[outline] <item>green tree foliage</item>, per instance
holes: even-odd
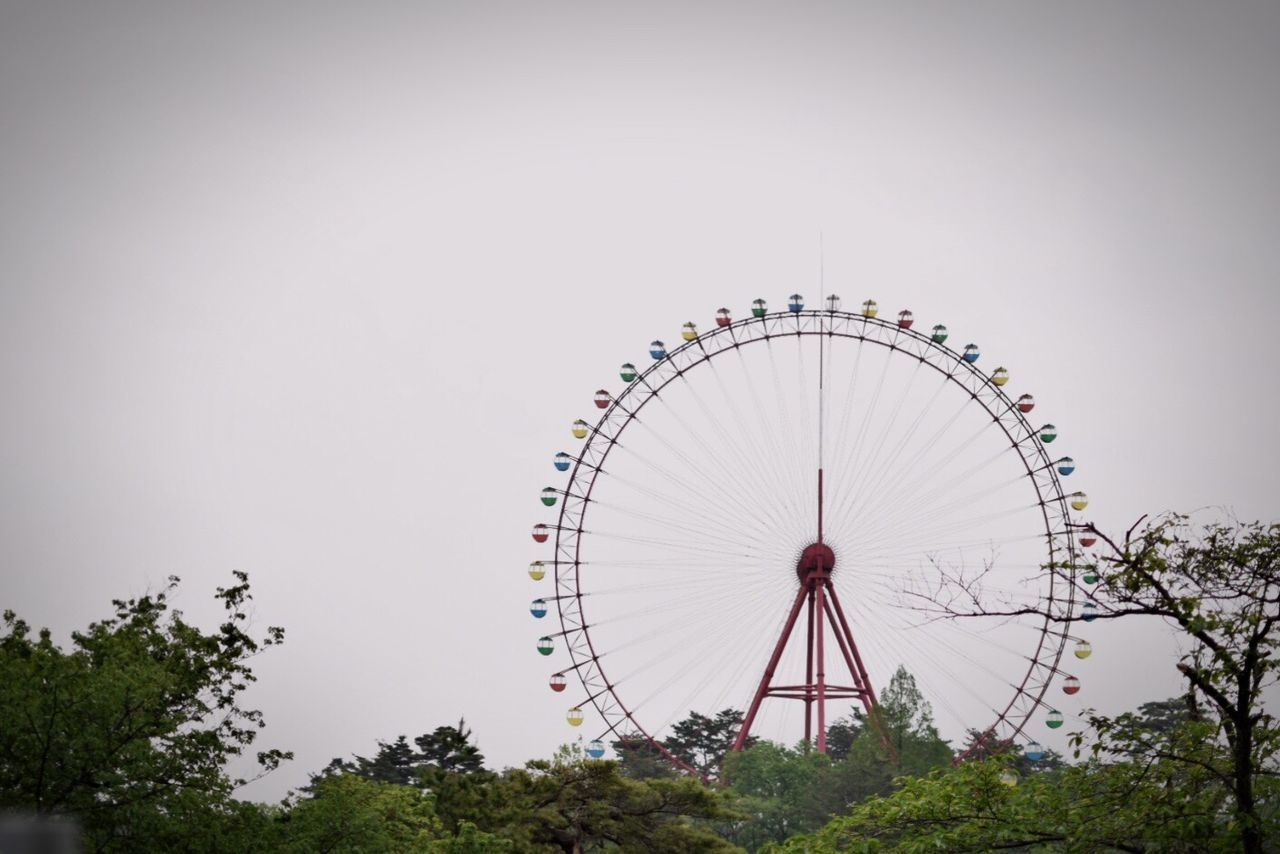
[[[1105,617],[1157,616],[1174,625],[1191,643],[1177,667],[1192,688],[1186,709],[1201,737],[1170,741],[1149,726],[1134,726],[1135,720],[1093,717],[1091,723],[1099,735],[1095,752],[1167,758],[1212,771],[1228,787],[1234,824],[1239,826],[1245,851],[1263,851],[1263,811],[1257,793],[1280,753],[1280,728],[1262,706],[1262,692],[1280,676],[1280,525],[1211,523],[1197,530],[1183,516],[1168,516],[1117,543],[1100,534],[1111,548],[1095,596]],[[1151,709],[1147,716],[1168,725],[1167,710]],[[1226,750],[1208,752],[1214,741]],[[1201,717],[1210,723],[1198,726]]]
[[[731,748],[742,725],[744,717],[740,710],[728,708],[711,717],[695,711],[672,727],[672,734],[662,741],[662,745],[667,751],[706,779],[713,779],[719,777],[724,758]],[[661,751],[657,749],[641,734],[619,738],[612,745],[622,765],[624,775],[636,779],[653,779],[676,776],[680,773],[677,766]],[[748,737],[747,746],[755,743],[755,737]]]
[[[853,744],[857,739],[863,727],[862,717],[852,714],[839,718],[829,725],[827,731],[827,754],[835,761],[846,759]]]
[[[231,800],[231,792],[244,781],[228,777],[224,765],[253,746],[263,721],[260,712],[242,706],[241,693],[255,680],[247,660],[261,649],[282,643],[284,630],[270,627],[259,640],[248,635],[246,604],[251,598],[246,574],[235,573],[236,585],[216,591],[227,617],[209,634],[189,623],[168,604],[178,578],[156,594],[114,602],[114,615],[73,634],[69,650],[55,644],[48,629],[36,633],[12,612],[5,612],[0,652],[0,807],[44,814],[67,814],[79,818],[90,850],[146,850],[152,839],[169,839],[168,849],[204,850],[199,842],[178,842],[208,830],[210,823],[254,825],[259,819]],[[290,754],[272,749],[256,754],[262,774],[273,769]]]
[[[352,774],[338,774],[317,780],[311,797],[297,801],[283,818],[279,831],[282,850],[301,852],[389,852],[430,850],[430,844],[443,836],[443,828],[435,814],[431,799],[415,788],[366,778]]]
[[[707,827],[706,822],[734,818],[721,795],[693,778],[635,780],[622,776],[616,762],[568,759],[559,761],[535,761],[503,774],[496,783],[505,812],[497,817],[501,826],[488,828],[513,841],[517,851],[546,852],[577,852],[615,847],[623,852],[708,852],[737,850]]]
[[[636,733],[622,736],[611,744],[619,763],[622,775],[637,780],[667,779],[679,776],[676,766],[642,734]]]
[[[529,762],[525,767],[496,773],[477,768],[483,758],[459,746],[471,736],[463,726],[436,729],[434,744],[450,745],[445,757],[470,757],[463,763],[433,756],[439,764],[419,764],[412,785],[375,780],[371,776],[383,767],[375,759],[351,763],[356,771],[340,772],[331,767],[313,778],[310,797],[297,799],[282,820],[288,842],[299,850],[456,851],[573,852],[617,847],[622,850],[699,851],[733,850],[712,832],[710,823],[734,818],[722,795],[689,777],[637,781],[622,776],[617,762],[588,760],[579,745],[563,747],[552,760]],[[383,742],[380,753],[398,757],[394,742]],[[345,848],[364,839],[371,848]],[[307,847],[333,843],[333,849]]]
[[[447,726],[439,726],[431,733],[418,736],[414,741],[419,750],[418,756],[425,766],[447,772],[456,773],[475,773],[484,770],[484,758],[477,746],[471,742],[472,732],[466,727],[464,719],[460,719],[457,727]]]
[[[465,726],[465,720],[460,720],[457,726],[441,726],[414,739],[417,750],[409,744],[407,736],[401,735],[390,742],[378,741],[378,751],[371,757],[356,756],[351,760],[335,758],[317,775],[312,775],[312,783],[303,791],[311,791],[316,781],[323,778],[345,774],[353,774],[371,780],[402,785],[417,784],[425,785],[441,772],[465,774],[477,773],[484,770],[484,758],[477,746],[471,742],[472,732]]]
[[[849,805],[892,790],[893,779],[903,773],[924,773],[949,763],[953,754],[937,732],[930,707],[909,672],[899,666],[882,693],[873,723],[859,709],[847,718],[838,720],[827,732],[845,741],[838,753],[819,754],[803,742],[794,750],[764,741],[726,759],[725,778],[739,800],[736,807],[750,818],[726,832],[735,842],[753,850],[769,842],[781,842],[795,834],[816,831],[834,815],[843,813]]]
[[[1198,706],[1193,691],[1185,695],[1160,701],[1150,701],[1140,705],[1133,720],[1133,725],[1137,728],[1156,734],[1167,734],[1190,721],[1203,719],[1202,713]]]
[[[705,777],[714,778],[719,775],[723,759],[733,745],[744,719],[743,712],[730,708],[721,711],[712,718],[692,711],[689,716],[672,727],[672,734],[664,740],[664,746],[677,757],[688,764]]]
[[[373,781],[406,785],[414,780],[419,759],[403,734],[391,742],[379,742],[379,749],[372,758],[357,757],[355,774]]]
[[[930,704],[925,700],[912,675],[901,664],[879,696],[873,719],[867,721],[850,750],[852,754],[860,751],[879,750],[888,765],[898,772],[922,774],[951,760],[952,753],[947,743],[941,739],[935,725]],[[855,710],[855,717],[862,718],[861,710]]]
[[[754,850],[769,842],[780,842],[796,834],[810,832],[822,826],[832,814],[843,810],[847,803],[841,802],[832,761],[828,756],[816,752],[803,743],[796,749],[789,749],[768,741],[760,741],[742,752],[731,754],[726,761],[726,779],[737,798],[735,808],[746,816],[744,820],[724,831],[738,845]]]
[[[309,797],[295,799],[266,830],[272,851],[293,852],[334,852],[338,854],[372,854],[399,852],[429,854],[470,854],[474,852],[502,852],[514,850],[511,842],[480,830],[471,822],[463,822],[454,830],[447,828],[437,814],[434,795],[417,787],[379,781],[355,774],[333,774],[316,778]]]
[[[1026,850],[1048,852],[1145,851],[1188,852],[1241,850],[1240,833],[1219,820],[1226,803],[1226,791],[1203,772],[1189,774],[1186,764],[1167,760],[1106,765],[1094,762],[1025,777],[1011,785],[1001,778],[1009,763],[999,758],[965,763],[933,772],[924,778],[903,778],[901,788],[887,796],[878,796],[856,806],[815,834],[793,838],[777,850],[812,854],[890,850],[906,852],[983,852],[997,850]]]

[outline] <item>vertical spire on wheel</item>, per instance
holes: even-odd
[[[836,560],[834,551],[824,541],[824,490],[823,445],[825,365],[824,314],[818,312],[819,325],[817,523],[817,540],[804,549],[796,567],[800,585],[786,621],[754,695],[732,749],[738,751],[744,748],[763,699],[769,696],[802,700],[805,705],[805,739],[814,742],[818,752],[826,753],[827,699],[859,699],[871,720],[875,721],[876,697],[831,579]],[[800,685],[773,685],[773,679],[779,662],[793,631],[801,609],[807,601],[806,680]],[[829,685],[826,678],[825,661],[825,642],[828,628],[836,640],[850,677],[852,685]],[[820,305],[827,304],[833,313],[839,305],[839,297],[832,295],[825,300],[820,297]],[[802,305],[802,297],[794,295],[791,302]],[[817,732],[812,732],[815,703]]]

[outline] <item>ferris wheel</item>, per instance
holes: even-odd
[[[758,299],[740,320],[721,307],[707,331],[685,322],[678,347],[652,341],[647,365],[621,364],[617,391],[595,391],[596,416],[570,425],[577,448],[556,452],[551,463],[561,479],[540,494],[552,517],[533,526],[532,539],[550,550],[529,564],[529,577],[552,587],[532,601],[529,612],[541,622],[555,610],[559,626],[538,638],[538,653],[562,656],[548,683],[558,695],[577,685],[565,719],[580,727],[593,709],[603,727],[586,752],[600,758],[609,740],[644,739],[678,766],[694,770],[662,744],[672,725],[694,711],[745,710],[734,750],[754,734],[790,744],[802,738],[824,753],[828,726],[855,708],[870,714],[885,683],[900,665],[913,675],[945,735],[955,740],[976,731],[983,741],[1020,741],[1033,761],[1045,753],[1030,727],[1040,715],[1049,731],[1064,723],[1050,686],[1074,696],[1081,680],[1067,669],[1090,657],[1091,645],[1073,631],[1095,614],[1086,592],[1098,577],[1082,557],[1097,537],[1072,518],[1089,504],[1085,493],[1063,489],[1076,463],[1049,452],[1058,428],[1028,420],[1037,403],[1031,394],[1010,395],[1007,368],[983,369],[976,343],[953,350],[944,324],[922,332],[909,310],[883,319],[873,299],[848,312],[833,294],[811,309],[794,293],[780,312]],[[942,621],[916,605],[947,578],[975,580],[964,591],[1016,606],[999,617]]]

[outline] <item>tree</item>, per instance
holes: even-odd
[[[818,833],[789,840],[780,850],[810,854],[841,851],[982,852],[997,850],[1162,852],[1240,851],[1241,836],[1224,831],[1217,819],[1226,799],[1224,790],[1202,769],[1186,780],[1186,765],[1167,760],[1106,765],[1095,762],[1011,781],[1004,778],[1009,765],[1001,758],[952,765],[921,778],[903,778],[901,788],[890,795],[874,797],[831,822]]]
[[[949,763],[952,753],[933,725],[932,711],[909,672],[900,666],[882,693],[874,726],[859,710],[829,727],[846,741],[829,741],[827,746],[840,745],[839,755],[817,753],[804,741],[793,750],[768,742],[760,742],[746,750],[726,756],[724,778],[739,798],[735,806],[751,818],[727,834],[736,842],[753,849],[769,842],[781,842],[795,834],[816,831],[834,815],[847,811],[849,805],[892,790],[893,778],[904,772],[923,773]]]
[[[829,725],[827,731],[827,755],[837,761],[843,760],[848,756],[850,749],[862,731],[863,725],[862,719],[851,713],[850,715],[838,718]]]
[[[641,733],[624,734],[611,744],[619,762],[620,773],[631,779],[642,780],[670,778],[680,776],[674,764]]]
[[[818,829],[837,811],[848,806],[834,793],[832,760],[803,742],[794,750],[768,741],[759,741],[747,749],[728,755],[725,764],[725,777],[736,797],[735,808],[748,818],[739,823],[727,834],[736,843],[754,851],[768,842],[781,842],[794,835]]]
[[[314,796],[296,801],[282,821],[283,830],[280,848],[285,851],[308,852],[391,852],[431,850],[429,844],[445,835],[429,798],[412,787],[379,781],[352,774],[340,774],[315,781]]]
[[[650,779],[667,778],[679,775],[682,769],[672,760],[672,756],[689,766],[705,779],[717,779],[720,775],[722,765],[742,725],[744,715],[739,709],[727,708],[712,717],[693,711],[684,719],[673,725],[671,735],[662,740],[660,750],[641,734],[626,735],[611,743],[621,763],[623,774],[634,779]],[[757,740],[750,736],[746,742],[747,748]]]
[[[627,850],[713,851],[731,848],[714,834],[707,823],[737,818],[725,805],[724,796],[689,777],[637,781],[622,776],[617,762],[589,760],[580,744],[563,746],[552,759],[527,763],[525,767],[497,773],[483,769],[483,758],[470,743],[470,733],[461,722],[458,727],[442,727],[413,741],[422,749],[407,765],[400,760],[404,738],[382,743],[374,759],[334,760],[323,773],[313,776],[309,797],[296,799],[282,820],[295,850],[470,852],[488,851],[575,852],[607,846]],[[373,774],[403,774],[407,766],[414,776],[408,785],[374,779]]]
[[[674,755],[692,767],[705,778],[717,778],[725,756],[731,748],[744,719],[743,712],[727,707],[712,718],[692,711],[689,716],[672,727],[672,734],[663,740],[664,746]],[[749,739],[748,745],[755,740]]]
[[[472,822],[464,822],[455,830],[448,829],[437,815],[433,797],[417,787],[379,781],[349,773],[315,778],[310,797],[294,799],[269,831],[275,834],[266,850],[292,852],[326,852],[360,854],[415,852],[422,854],[473,854],[512,851],[512,842],[479,830]],[[238,849],[221,846],[221,851]]]
[[[422,764],[445,772],[474,773],[484,770],[484,758],[477,746],[471,743],[472,731],[466,728],[465,719],[460,719],[457,727],[445,726],[438,727],[431,733],[418,736],[414,741],[419,749],[418,758]]]
[[[379,751],[371,758],[357,757],[355,774],[373,781],[406,785],[414,779],[420,759],[409,744],[406,736],[401,735],[391,742],[378,742]]]
[[[1196,702],[1194,692],[1189,692],[1185,695],[1160,701],[1150,701],[1140,705],[1133,721],[1135,727],[1157,734],[1167,734],[1192,720],[1200,720],[1202,716]]]
[[[236,572],[234,586],[216,590],[227,616],[215,631],[206,634],[169,607],[169,596],[179,583],[175,576],[159,593],[114,602],[114,615],[72,635],[70,650],[60,648],[46,628],[33,637],[29,625],[10,611],[5,612],[0,642],[0,807],[79,817],[89,847],[96,850],[145,850],[151,836],[185,832],[207,820],[244,818],[244,812],[231,801],[231,792],[245,781],[227,776],[225,764],[252,746],[263,723],[261,712],[242,706],[242,693],[255,679],[247,660],[262,649],[282,643],[284,630],[272,627],[257,641],[247,633],[246,603],[251,599],[247,574]],[[278,749],[257,753],[260,773],[267,773],[291,755]],[[180,816],[200,817],[200,821],[180,822]]]
[[[861,726],[859,735],[850,749],[851,757],[858,751],[876,751],[895,772],[922,774],[950,761],[952,753],[946,741],[941,738],[934,723],[931,705],[925,700],[912,675],[900,664],[880,695],[871,721],[864,721],[863,712],[855,709],[854,716]]]
[[[1196,695],[1202,695],[1230,752],[1227,761],[1209,764],[1229,787],[1246,852],[1263,851],[1262,819],[1257,798],[1258,782],[1280,750],[1280,730],[1261,704],[1262,692],[1280,677],[1280,630],[1280,525],[1213,523],[1196,532],[1189,528],[1186,517],[1173,516],[1149,526],[1135,537],[1131,531],[1120,546],[1108,540],[1112,553],[1098,593],[1111,617],[1138,614],[1162,617],[1191,637],[1196,644],[1177,665],[1192,687],[1190,709],[1197,710]],[[1125,727],[1098,717],[1093,724],[1101,735],[1121,735]],[[1170,758],[1203,765],[1202,750],[1179,752]],[[1125,750],[1147,743],[1145,739],[1119,738]]]
[[[1077,590],[1095,601],[1101,619],[1157,617],[1172,625],[1191,642],[1177,666],[1189,684],[1188,710],[1208,721],[1198,737],[1172,741],[1151,738],[1128,719],[1091,718],[1091,724],[1100,737],[1094,745],[1095,754],[1146,755],[1178,762],[1212,773],[1228,791],[1232,820],[1239,828],[1245,852],[1263,851],[1263,814],[1256,795],[1265,775],[1270,774],[1280,747],[1280,730],[1262,705],[1262,692],[1280,678],[1280,630],[1280,524],[1211,522],[1195,529],[1186,516],[1170,515],[1145,525],[1141,519],[1118,541],[1087,525],[1104,543],[1100,581],[1094,590]],[[968,578],[945,572],[941,593],[923,594],[932,606],[951,617],[1035,614],[1060,622],[1073,618],[1041,609],[985,599],[980,578]],[[1054,565],[1049,568],[1069,583],[1077,583],[1071,566]]]
[[[595,848],[616,847],[624,851],[660,851],[707,852],[736,850],[704,825],[693,822],[733,819],[721,795],[693,778],[634,780],[621,776],[616,762],[588,760],[569,752],[552,761],[538,760],[504,773],[495,783],[498,793],[497,801],[505,807],[500,826],[485,828],[515,842],[517,850],[579,852]]]
[[[472,733],[461,719],[457,727],[441,726],[414,739],[417,751],[410,747],[407,736],[401,735],[390,742],[378,741],[378,750],[373,757],[354,756],[352,760],[334,758],[319,774],[311,775],[311,784],[302,790],[311,793],[317,780],[344,774],[354,774],[370,780],[404,785],[413,784],[428,785],[442,773],[472,774],[484,771],[484,757],[471,741]]]

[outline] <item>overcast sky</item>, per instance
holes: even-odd
[[[467,717],[493,765],[544,755],[571,736],[528,617],[529,524],[569,424],[655,336],[675,340],[685,319],[710,324],[715,309],[817,288],[817,231],[824,231],[826,282],[850,304],[868,297],[948,326],[1018,374],[1068,440],[1095,521],[1118,530],[1143,513],[1224,505],[1243,518],[1277,519],[1276,240],[1280,203],[1280,5],[1273,3],[268,3],[2,2],[0,29],[0,604],[62,634],[106,614],[110,598],[139,593],[179,574],[188,615],[211,619],[210,594],[236,568],[251,573],[259,623],[286,626],[287,645],[258,659],[252,702],[266,711],[265,745],[295,750],[299,759],[249,794],[275,798],[334,756]],[[1094,705],[1116,711],[1178,689],[1156,643],[1113,625],[1098,632]]]

